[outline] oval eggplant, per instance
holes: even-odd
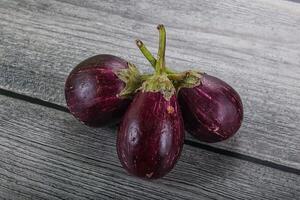
[[[67,79],[65,85],[65,96],[67,105],[70,112],[80,121],[87,125],[95,127],[102,126],[117,120],[123,115],[131,100],[126,95],[122,96],[120,95],[126,88],[126,82],[119,76],[120,72],[124,72],[129,69],[128,62],[116,56],[103,54],[91,57],[82,62],[73,69]],[[134,78],[138,76],[132,75],[131,78]],[[139,73],[135,70],[136,73]]]
[[[200,84],[191,88],[180,88],[178,95],[178,99],[187,131],[201,141],[212,143],[222,141],[232,136],[237,132],[241,125],[243,117],[243,106],[239,95],[233,88],[223,81],[215,77],[205,74],[203,74],[200,80]]]
[[[148,92],[140,91],[136,96],[125,114],[122,122],[119,128],[117,142],[117,148],[118,156],[123,166],[129,173],[142,178],[149,179],[154,179],[162,177],[172,169],[180,156],[184,141],[184,130],[182,118],[175,94],[171,96],[168,101],[161,92]]]

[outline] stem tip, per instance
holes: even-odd
[[[159,24],[157,27],[158,31],[159,30],[164,28],[164,25],[163,24]]]
[[[140,47],[144,44],[143,43],[141,40],[137,39],[136,41],[136,45],[139,47]]]

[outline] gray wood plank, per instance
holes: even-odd
[[[5,187],[6,191],[2,189],[0,195],[9,199],[16,199],[17,195],[29,196],[33,199],[149,199],[264,199],[297,199],[300,195],[300,176],[264,166],[230,157],[217,154],[185,145],[180,161],[172,172],[162,179],[153,181],[145,181],[129,176],[121,166],[117,158],[115,146],[116,135],[108,128],[91,129],[82,125],[67,113],[0,95],[0,124],[1,128],[0,135],[0,187]]]
[[[65,79],[72,67],[82,60],[95,54],[108,53],[123,57],[137,64],[142,71],[150,71],[149,65],[135,46],[134,39],[141,38],[154,51],[157,47],[157,35],[155,25],[162,22],[166,25],[168,34],[167,61],[168,65],[179,70],[191,68],[200,69],[223,79],[234,87],[241,95],[245,108],[245,119],[242,128],[235,137],[225,142],[213,146],[255,157],[261,159],[300,169],[300,136],[299,132],[300,116],[300,4],[288,1],[256,0],[252,1],[240,0],[210,1],[186,0],[174,3],[170,1],[123,1],[119,0],[107,1],[79,1],[61,0],[53,1],[39,0],[0,0],[0,87],[65,106],[63,90]]]
[[[4,186],[0,185],[0,199],[7,200],[11,199],[16,200],[32,200],[32,196],[20,193],[20,191],[13,190],[12,188],[8,188],[6,183]],[[2,180],[0,183],[1,184]]]

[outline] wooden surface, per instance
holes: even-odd
[[[243,199],[283,199],[287,198],[294,199],[300,194],[300,176],[295,174],[280,171],[264,166],[215,153],[186,145],[180,160],[173,171],[163,179],[150,182],[141,180],[128,176],[121,167],[118,160],[115,147],[116,134],[107,128],[97,130],[84,127],[67,113],[3,96],[0,96],[0,124],[2,128],[0,135],[0,179],[1,186],[13,190],[19,191],[34,198],[58,199],[62,197],[66,198],[95,199],[111,198],[124,199],[208,199],[215,198],[220,199],[224,198]]]
[[[141,198],[156,199],[264,199],[299,199],[300,148],[300,4],[296,2],[279,0],[248,1],[244,0],[206,1],[201,0],[167,1],[130,1],[115,0],[111,1],[31,0],[0,0],[0,86],[2,94],[13,98],[1,97],[1,138],[0,142],[1,156],[0,196],[9,199],[57,199],[67,197],[71,199]],[[225,142],[212,145],[202,144],[187,135],[185,149],[180,161],[172,173],[162,180],[151,182],[141,181],[129,176],[121,169],[115,154],[115,127],[93,130],[79,124],[68,114],[57,110],[64,110],[65,103],[63,90],[66,77],[72,68],[80,61],[95,54],[108,53],[120,56],[136,64],[141,71],[151,71],[150,66],[135,46],[134,39],[141,38],[155,54],[158,36],[155,28],[158,23],[166,24],[167,31],[167,65],[178,70],[191,68],[200,69],[221,78],[233,86],[240,94],[244,103],[245,115],[243,126],[235,137]],[[128,196],[135,192],[137,196]]]

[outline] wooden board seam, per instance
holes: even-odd
[[[260,159],[250,156],[239,153],[226,150],[210,146],[209,145],[196,142],[195,141],[185,140],[184,144],[209,151],[223,155],[229,156],[232,157],[251,162],[253,163],[262,165],[293,174],[300,175],[300,170],[299,170],[295,168],[279,164],[269,161]],[[0,95],[6,96],[25,101],[34,104],[39,105],[58,110],[60,111],[69,113],[68,109],[66,107],[53,103],[49,102],[36,98],[14,92],[4,89],[0,88]]]

